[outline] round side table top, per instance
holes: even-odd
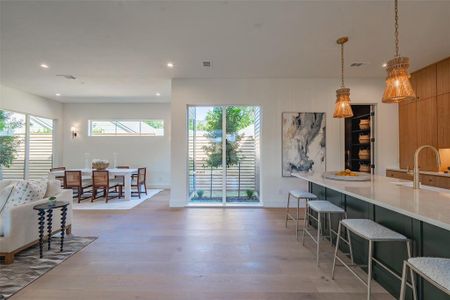
[[[67,202],[61,201],[57,201],[53,204],[47,203],[40,204],[33,207],[34,210],[46,210],[58,208],[64,207],[69,205],[69,203]]]

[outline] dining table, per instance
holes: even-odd
[[[124,176],[124,200],[129,201],[131,200],[131,193],[132,175],[137,174],[139,169],[133,168],[126,169],[124,168],[107,168],[107,170],[111,176]],[[91,178],[93,169],[85,168],[81,169],[66,169],[69,171],[81,171],[82,177],[85,178]],[[49,172],[49,178],[54,179],[57,177],[64,176],[64,170],[57,170]]]

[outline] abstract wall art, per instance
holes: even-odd
[[[326,117],[325,113],[302,112],[286,112],[282,114],[282,177],[290,177],[292,172],[296,172],[306,174],[323,174],[326,169]]]

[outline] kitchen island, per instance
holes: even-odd
[[[364,218],[371,219],[408,237],[413,241],[413,250],[414,256],[433,256],[450,258],[450,191],[442,189],[424,186],[419,190],[414,190],[408,181],[373,175],[370,181],[360,182],[341,181],[326,179],[321,176],[313,176],[294,173],[292,175],[308,182],[309,191],[315,194],[321,199],[325,199],[345,209],[349,218]],[[403,246],[397,243],[375,243],[375,257],[400,274],[403,261],[406,257],[406,251]],[[398,298],[400,283],[396,278],[375,264],[374,269],[374,279],[378,282],[392,294]],[[448,297],[427,283],[419,279],[418,286],[420,299],[425,300],[449,299]],[[352,236],[354,254],[356,262],[367,265],[367,255],[368,247],[367,242],[357,237]],[[332,227],[336,229],[339,221],[336,219],[332,221]],[[409,299],[413,299],[409,293]]]

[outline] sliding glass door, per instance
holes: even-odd
[[[216,204],[259,203],[259,144],[260,112],[259,107],[251,106],[190,106],[188,110],[188,166],[189,200],[194,203],[209,203]]]

